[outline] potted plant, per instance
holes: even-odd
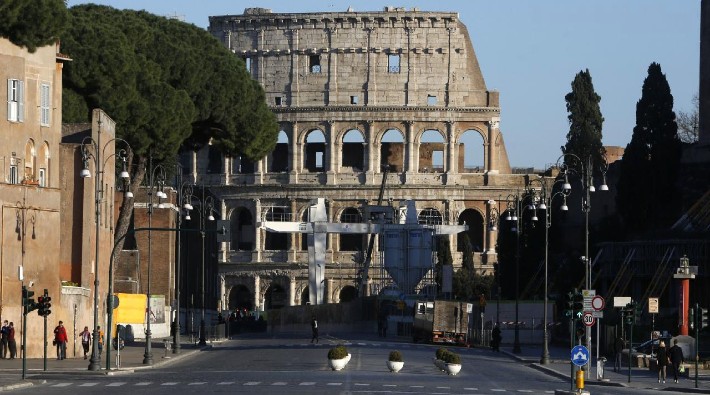
[[[351,357],[347,350],[345,346],[339,345],[328,350],[328,356],[329,366],[332,370],[337,371],[342,370],[346,366],[349,361]]]
[[[444,356],[444,371],[449,375],[455,375],[459,373],[461,369],[461,363],[460,356],[453,352],[448,351]]]
[[[404,362],[401,353],[396,350],[390,352],[388,357],[387,366],[390,371],[396,373],[400,371],[403,367]]]

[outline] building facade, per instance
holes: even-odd
[[[212,295],[218,307],[266,309],[305,303],[308,299],[308,254],[303,234],[275,234],[259,228],[261,221],[305,221],[311,199],[325,197],[329,222],[366,222],[364,206],[377,204],[398,206],[401,200],[415,199],[421,224],[466,224],[478,271],[491,275],[495,265],[496,232],[488,224],[500,206],[495,202],[526,187],[530,175],[512,174],[500,126],[499,93],[486,87],[468,31],[454,12],[426,12],[387,7],[382,12],[276,13],[260,8],[248,8],[242,15],[210,16],[209,31],[243,61],[251,76],[263,86],[267,100],[281,127],[278,144],[271,154],[255,163],[239,157],[223,157],[209,146],[183,154],[181,161],[191,182],[206,185],[219,203],[219,215],[231,223],[231,242],[221,243],[212,265],[218,266],[219,278]],[[367,293],[376,294],[397,286],[380,266],[381,254],[376,241],[368,279],[361,279],[368,246],[368,236],[328,234],[325,301],[346,301],[358,294],[360,282],[366,282]],[[449,239],[455,266],[460,265],[464,238],[462,234]],[[418,287],[422,292],[430,286],[431,276]]]

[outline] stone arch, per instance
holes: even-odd
[[[45,187],[49,186],[49,174],[50,154],[50,150],[48,142],[44,141],[41,146],[37,158],[37,179],[40,187]]]
[[[425,208],[421,210],[418,214],[418,223],[428,225],[439,225],[443,224],[443,217],[440,211],[436,208],[428,207],[430,208]]]
[[[255,226],[252,213],[248,208],[242,207],[237,207],[230,212],[230,228],[231,235],[230,250],[235,251],[251,251],[254,249],[255,237]]]
[[[396,172],[403,172],[406,154],[405,136],[401,130],[394,128],[388,128],[378,139],[380,146],[380,169],[384,166],[390,166],[391,171]]]
[[[253,293],[246,285],[238,284],[231,287],[229,294],[228,305],[229,310],[233,311],[237,309],[245,309],[251,310],[255,307],[253,299]]]
[[[340,303],[343,303],[351,301],[357,298],[358,294],[357,288],[351,285],[346,285],[341,288],[339,292],[339,296],[338,299]]]
[[[479,130],[474,128],[466,130],[460,134],[456,144],[459,155],[459,173],[481,173],[485,171],[485,161],[486,157],[485,148],[486,139],[484,134]]]
[[[280,278],[274,278],[264,292],[264,305],[266,310],[275,309],[279,309],[289,305],[288,300],[288,286],[283,283]]]
[[[464,249],[464,235],[467,235],[472,248],[474,252],[482,252],[484,247],[485,227],[484,215],[476,209],[469,208],[460,213],[458,220],[458,224],[461,225],[465,223],[468,225],[468,231],[457,233],[457,251],[462,252]]]
[[[306,287],[304,287],[300,294],[301,296],[301,305],[305,305],[309,304],[310,301],[309,288],[307,285]]]
[[[425,173],[432,172],[441,173],[445,171],[445,167],[447,154],[446,145],[446,138],[442,132],[436,129],[426,129],[417,138],[418,142],[419,140],[417,161],[418,165],[418,172]]]
[[[272,232],[267,230],[265,233],[264,250],[270,250],[283,251],[289,249],[289,239],[290,241],[289,233],[284,233]],[[283,222],[290,221],[291,216],[290,211],[287,207],[269,207],[265,213],[265,221],[272,221]]]
[[[33,139],[28,139],[28,140],[25,146],[24,165],[24,179],[29,180],[35,180],[36,178],[35,170],[36,156],[35,143]]]
[[[355,171],[364,171],[366,162],[365,153],[365,135],[358,129],[349,129],[342,135],[341,154],[341,167],[346,168],[351,168]]]
[[[289,170],[289,152],[290,142],[287,133],[282,128],[279,132],[277,142],[272,152],[268,154],[267,158],[266,171],[271,173],[288,172]]]
[[[320,129],[312,129],[304,135],[303,167],[305,172],[326,172],[327,152],[327,145],[326,134]]]
[[[366,236],[362,234],[339,234],[339,251],[362,251]],[[348,207],[341,211],[339,218],[339,223],[362,223],[363,221],[362,215],[358,209],[353,207]]]

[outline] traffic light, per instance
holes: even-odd
[[[634,308],[633,315],[635,324],[640,324],[641,322],[641,316],[642,310],[641,305],[635,302],[633,302]]]
[[[30,291],[26,286],[22,286],[22,296],[23,314],[26,314],[38,308],[38,304],[34,300],[32,297],[34,296],[34,291]]]
[[[637,305],[635,301],[631,301],[631,302],[627,304],[623,311],[625,315],[625,323],[631,325],[635,323],[637,308],[636,310]]]
[[[703,329],[707,327],[708,325],[708,309],[704,308],[699,308],[699,329]]]
[[[575,292],[573,298],[573,309],[574,317],[577,319],[581,319],[583,315],[583,311],[584,307],[583,305],[584,299],[583,295],[575,289]]]
[[[694,329],[696,324],[695,317],[695,307],[692,307],[692,305],[689,309],[689,325],[690,329]]]
[[[48,309],[51,307],[51,298],[48,294],[48,292],[46,288],[43,295],[38,297],[38,315],[41,316],[45,317],[51,314],[51,310]]]
[[[567,295],[567,308],[565,311],[565,316],[569,318],[573,318],[573,317],[574,309],[573,311],[574,303],[574,299],[573,301],[574,294],[570,291]]]

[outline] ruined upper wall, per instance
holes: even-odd
[[[382,12],[277,13],[261,8],[249,8],[242,15],[210,16],[209,31],[233,51],[245,59],[252,75],[266,90],[268,105],[301,106],[399,106],[482,107],[499,107],[497,92],[488,92],[466,27],[459,21],[457,12],[427,12],[388,7]]]

